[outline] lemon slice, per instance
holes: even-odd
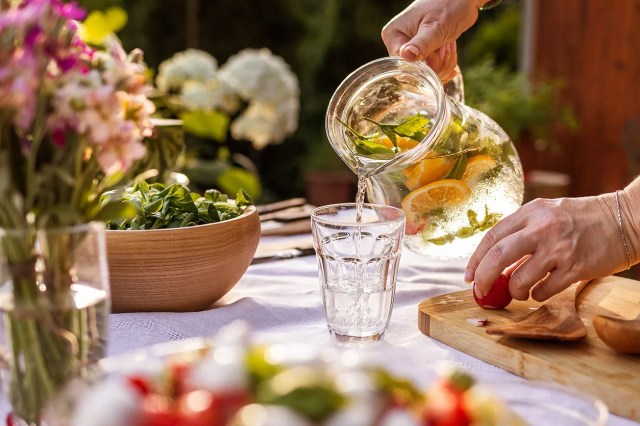
[[[476,184],[482,176],[497,166],[496,160],[489,156],[481,154],[470,158],[468,160],[465,172],[461,179],[470,187]]]
[[[432,158],[436,155],[434,153],[430,153],[426,158],[415,164],[406,168],[403,172],[407,179],[405,185],[412,191],[443,178],[451,171],[455,164],[455,157],[448,157]]]
[[[471,194],[469,187],[463,181],[452,179],[443,179],[429,184],[411,192],[402,200],[402,208],[410,219],[414,220],[423,214],[437,208],[441,208],[452,207],[460,204],[467,200]]]
[[[396,141],[399,151],[402,153],[414,148],[420,143],[413,139],[406,137],[401,136],[397,136]],[[392,148],[394,147],[392,142],[385,134],[376,138],[374,141],[388,148]]]

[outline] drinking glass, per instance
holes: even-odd
[[[318,258],[320,282],[325,314],[329,331],[341,345],[350,346],[381,340],[389,324],[394,301],[397,273],[404,233],[405,215],[400,209],[385,205],[363,204],[359,213],[357,203],[345,203],[319,207],[312,211],[311,216],[314,247]]]

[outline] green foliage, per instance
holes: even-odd
[[[493,14],[482,13],[474,31],[469,31],[468,36],[464,35],[465,41],[460,60],[463,71],[469,66],[491,59],[512,71],[516,70],[518,65],[518,55],[520,44],[521,10],[517,5],[505,5],[495,10]]]
[[[147,175],[151,172],[157,172],[156,176],[152,181],[166,182],[169,178],[170,173],[176,169],[179,160],[185,149],[184,140],[184,135],[182,123],[178,120],[173,120],[153,119],[154,130],[154,134],[144,140],[147,153],[142,159],[135,163],[131,174],[134,176]]]
[[[143,180],[138,182],[131,188],[127,188],[121,197],[122,201],[135,211],[135,215],[126,219],[107,223],[108,229],[117,230],[130,229],[134,230],[175,228],[213,223],[231,219],[242,215],[246,206],[252,203],[251,199],[241,188],[236,197],[237,203],[230,203],[226,195],[216,190],[207,190],[202,196],[179,184],[165,185],[161,183],[149,184]],[[105,194],[102,199],[109,199],[112,194]]]
[[[374,378],[377,386],[386,393],[393,395],[397,402],[404,403],[408,405],[423,402],[424,397],[420,391],[410,380],[399,378],[391,374],[386,370],[381,368],[374,371]]]
[[[562,84],[558,82],[541,82],[531,85],[524,74],[510,71],[505,67],[496,66],[490,58],[476,65],[463,69],[466,103],[493,118],[507,133],[512,139],[517,141],[523,134],[528,134],[537,139],[548,139],[551,123],[563,125],[570,129],[576,128],[577,124],[573,115],[568,107],[557,105],[557,93]]]
[[[221,142],[225,141],[229,125],[230,117],[226,114],[222,112],[213,110],[204,110],[201,109],[193,111],[186,111],[180,114],[180,119],[183,120],[185,130],[199,137],[211,139]]]
[[[549,138],[551,126],[563,126],[571,130],[578,126],[571,109],[560,104],[557,95],[562,86],[562,81],[549,81],[539,80],[532,83],[527,75],[517,71],[520,41],[521,11],[520,2],[513,2],[481,15],[478,24],[462,37],[464,45],[461,49],[461,65],[464,81],[466,103],[490,116],[505,130],[512,140],[517,141],[525,135],[549,145],[553,145]]]
[[[255,174],[242,168],[233,166],[228,166],[217,179],[217,182],[223,192],[229,193],[236,188],[246,188],[246,193],[252,196],[258,196],[261,192],[261,188],[260,183]]]
[[[256,174],[241,167],[237,167],[224,156],[228,151],[222,150],[221,158],[211,159],[191,158],[187,160],[184,169],[185,174],[189,177],[192,186],[202,188],[215,186],[226,193],[233,193],[239,188],[243,188],[253,199],[257,199],[262,193],[262,186]]]
[[[317,422],[324,420],[346,403],[346,398],[336,389],[335,384],[315,371],[305,367],[298,367],[283,371],[269,380],[261,382],[257,387],[257,403],[272,405],[281,405],[289,408]]]

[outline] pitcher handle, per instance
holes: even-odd
[[[457,102],[463,104],[465,103],[464,92],[464,86],[462,74],[460,69],[457,64],[455,68],[456,73],[453,79],[449,80],[447,83],[443,84],[444,90],[446,94]]]

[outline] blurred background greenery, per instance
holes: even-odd
[[[319,1],[297,0],[237,0],[232,1],[171,0],[81,0],[80,4],[90,10],[103,10],[113,6],[123,7],[128,12],[128,24],[119,34],[127,51],[137,47],[144,50],[146,63],[153,69],[176,52],[192,47],[208,51],[222,64],[230,56],[245,48],[267,48],[287,62],[299,79],[301,105],[298,128],[294,135],[283,142],[257,151],[247,141],[231,141],[232,149],[249,157],[257,166],[263,188],[259,202],[305,195],[305,172],[312,170],[347,171],[346,167],[331,149],[324,132],[324,116],[329,99],[340,82],[353,70],[371,60],[388,55],[379,35],[383,25],[410,3],[406,0],[327,0]],[[545,140],[547,124],[556,111],[552,108],[557,83],[541,83],[533,90],[518,69],[521,5],[519,0],[510,0],[498,8],[481,13],[478,23],[458,41],[459,59],[465,81],[467,103],[485,112],[503,126],[515,141]],[[567,113],[567,123],[573,125],[571,115]],[[214,151],[216,142],[208,141]]]

